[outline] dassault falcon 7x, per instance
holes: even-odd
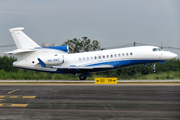
[[[67,45],[61,46],[46,47],[42,47],[37,44],[25,34],[21,31],[25,28],[11,28],[10,31],[17,47],[17,49],[13,51],[7,52],[5,53],[15,55],[17,59],[18,60],[13,63],[14,68],[15,67],[32,70],[52,73],[71,74],[77,75],[75,74],[81,73],[79,77],[81,81],[82,80],[85,80],[87,76],[90,76],[89,73],[92,72],[104,71],[122,68],[125,67],[140,64],[163,62],[167,60],[173,59],[177,57],[177,55],[171,52],[162,50],[158,47],[154,46],[142,46],[122,48],[97,51],[86,52],[78,53],[73,53],[69,54]]]

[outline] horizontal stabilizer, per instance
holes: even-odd
[[[19,53],[28,52],[33,52],[37,50],[35,49],[25,49],[27,50],[19,49],[15,49],[17,50],[6,52],[3,53],[8,54],[13,54],[14,55]]]

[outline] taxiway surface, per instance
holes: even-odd
[[[92,84],[88,85],[70,84],[44,85],[12,85],[0,85],[0,119],[7,120],[47,120],[99,120],[180,120],[180,85],[172,84],[174,85],[152,85],[154,84],[148,85],[144,84],[138,85],[132,85],[127,84],[123,85],[119,84],[115,85],[96,85]]]

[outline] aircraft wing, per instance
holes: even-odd
[[[111,65],[100,65],[96,66],[86,66],[82,67],[70,66],[52,66],[52,68],[63,69],[83,69],[81,70],[85,69],[89,69],[102,68],[115,68]]]
[[[92,69],[99,68],[114,68],[114,66],[112,65],[98,65],[94,66],[90,66],[94,68]]]
[[[63,69],[94,69],[91,67],[77,67],[65,66],[52,66],[52,68]]]

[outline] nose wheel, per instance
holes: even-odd
[[[153,69],[154,74],[156,72],[155,65],[156,67],[156,63],[153,63],[151,66]]]

